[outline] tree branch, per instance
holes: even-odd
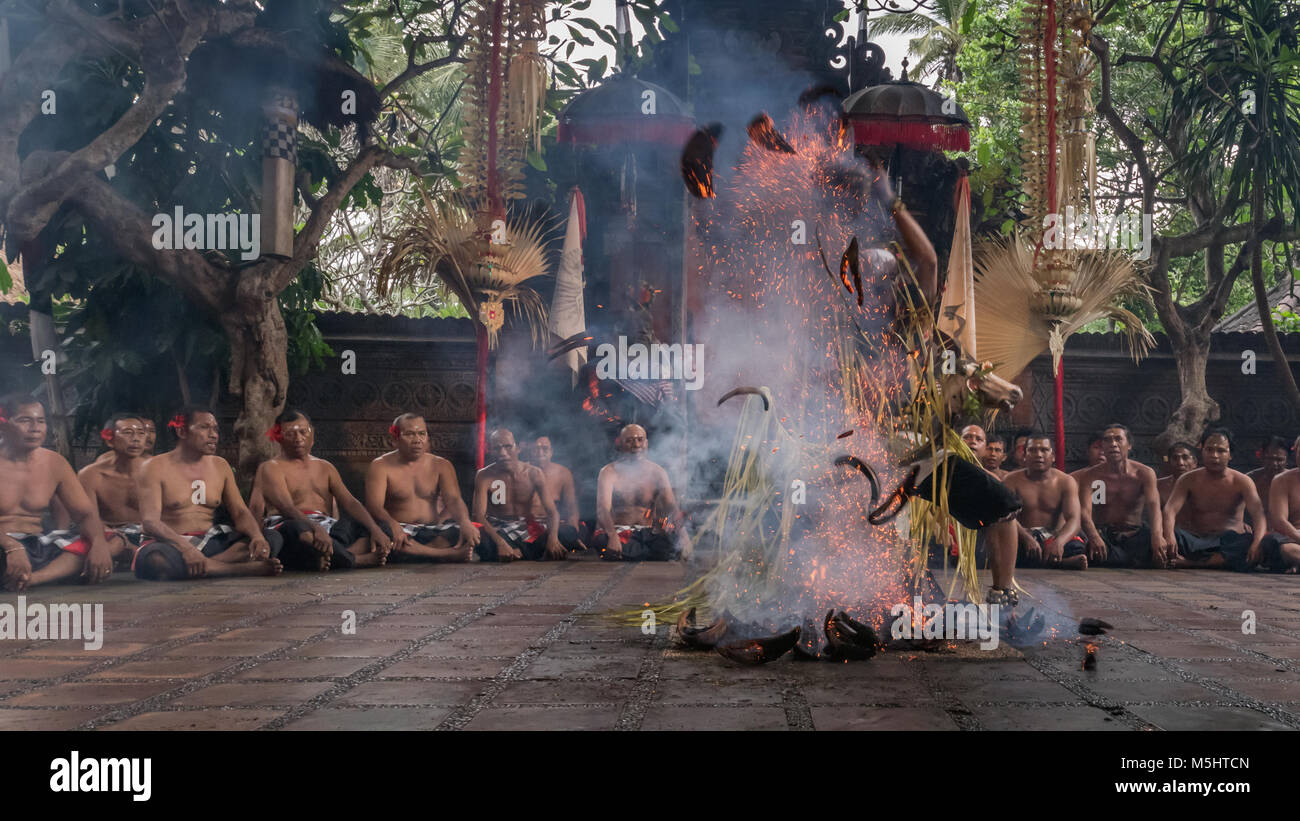
[[[197,251],[183,249],[160,253],[152,244],[151,217],[117,192],[106,182],[91,176],[69,195],[68,201],[91,221],[124,259],[151,272],[164,281],[186,294],[194,303],[214,312],[218,311],[232,279],[233,272],[217,268]]]
[[[295,238],[293,256],[288,260],[276,266],[271,274],[270,287],[277,294],[288,286],[315,253],[320,241],[334,214],[355,185],[375,166],[400,160],[378,144],[365,145],[323,197],[319,199],[303,229]]]
[[[91,15],[82,10],[73,0],[58,0],[48,7],[47,16],[56,21],[65,21],[76,26],[88,34],[106,44],[119,54],[134,62],[138,62],[145,45],[139,34],[130,31],[125,27],[113,24],[108,19]]]
[[[448,55],[425,63],[418,63],[410,62],[406,68],[396,77],[379,90],[379,98],[383,100],[400,89],[400,87],[414,78],[440,67],[454,63],[466,63],[465,59],[458,56],[458,48]]]
[[[1145,143],[1127,125],[1114,107],[1111,94],[1111,67],[1109,43],[1094,31],[1089,34],[1088,46],[1097,57],[1101,73],[1101,99],[1096,106],[1097,113],[1103,115],[1120,140],[1131,153],[1143,184],[1143,212],[1150,212],[1152,203],[1151,199],[1155,194],[1155,179],[1145,149]]]

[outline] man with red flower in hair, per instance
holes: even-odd
[[[279,555],[285,566],[293,569],[322,570],[383,565],[392,547],[392,542],[361,503],[347,490],[338,471],[330,462],[313,456],[314,428],[309,418],[300,411],[289,409],[279,416],[266,435],[280,446],[280,455],[258,466],[249,508],[260,522],[269,509],[276,512],[264,520],[264,526],[278,531],[283,538],[283,546]]]
[[[14,395],[0,400],[0,578],[5,589],[20,592],[37,585],[72,580],[81,574],[92,583],[106,579],[112,571],[112,550],[104,535],[104,527],[94,504],[89,500],[70,464],[59,454],[42,446],[48,432],[43,404],[30,396]],[[59,500],[77,525],[77,529],[45,532],[41,520],[55,498]]]
[[[449,461],[429,452],[429,434],[423,416],[405,412],[395,419],[388,432],[396,448],[373,460],[367,472],[365,484],[365,504],[379,526],[394,539],[392,560],[458,562],[469,561],[472,549],[479,544],[480,532],[473,525],[461,494],[453,466]],[[439,514],[440,509],[451,517],[445,521]]]
[[[147,435],[143,420],[133,413],[118,413],[110,417],[100,432],[100,437],[109,448],[107,455],[79,471],[78,478],[107,528],[106,534],[115,562],[129,561],[143,541],[143,535],[137,488],[140,470],[147,457],[145,453]]]
[[[245,505],[228,462],[215,454],[220,432],[215,415],[206,408],[187,408],[167,423],[177,440],[176,448],[147,460],[141,469],[138,492],[142,522],[146,536],[133,561],[134,572],[139,578],[175,580],[236,575],[277,575],[282,569],[258,523]],[[216,521],[217,508],[223,507],[233,525]]]
[[[121,416],[139,420],[144,431],[144,439],[143,450],[140,456],[142,461],[155,455],[154,451],[156,440],[156,429],[154,421],[143,414],[135,413],[125,413]],[[116,456],[111,444],[106,438],[105,443],[109,445],[109,449],[97,457],[96,463],[109,463],[115,460]],[[104,438],[104,432],[101,430],[101,438]]]
[[[480,541],[477,554],[484,561],[563,559],[567,557],[567,551],[558,538],[560,518],[541,469],[518,459],[518,449],[512,432],[504,428],[493,431],[490,436],[491,453],[498,458],[476,474],[473,502],[473,517],[487,538]],[[544,519],[531,515],[534,502],[541,506]]]

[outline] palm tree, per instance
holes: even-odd
[[[958,82],[964,79],[955,59],[964,42],[978,0],[937,0],[933,16],[919,12],[905,13],[889,13],[868,22],[868,34],[920,35],[908,41],[909,52],[918,59],[911,72],[914,80],[936,71],[936,88],[945,83]]]
[[[1175,91],[1173,104],[1197,112],[1189,126],[1199,138],[1185,160],[1191,168],[1223,184],[1234,202],[1247,203],[1252,230],[1248,242],[1253,286],[1263,329],[1286,394],[1293,405],[1300,409],[1300,392],[1277,337],[1263,274],[1263,246],[1267,226],[1285,223],[1292,229],[1300,228],[1300,62],[1297,14],[1293,5],[1275,0],[1241,0],[1226,6],[1209,5],[1198,8],[1216,14],[1217,26],[1183,44],[1197,70],[1189,74]]]

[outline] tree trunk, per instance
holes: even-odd
[[[1210,345],[1210,334],[1195,328],[1185,328],[1181,342],[1172,345],[1180,383],[1181,403],[1171,416],[1166,428],[1154,441],[1158,452],[1162,452],[1175,441],[1185,441],[1196,443],[1207,425],[1220,418],[1220,406],[1208,393],[1206,375]]]
[[[231,365],[230,392],[241,398],[241,406],[234,430],[238,451],[236,471],[241,478],[251,478],[259,464],[275,455],[275,447],[264,435],[284,407],[288,382],[287,349],[287,331],[277,300],[259,277],[248,277],[240,281],[238,295],[232,308],[221,315],[221,322],[231,348]]]

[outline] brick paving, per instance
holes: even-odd
[[[1074,620],[1090,615],[1114,623],[1095,672],[1081,671],[1081,648],[1063,639],[1019,651],[1006,645],[987,653],[968,645],[932,652],[892,651],[852,664],[777,662],[754,668],[740,667],[714,654],[686,652],[676,646],[665,624],[653,635],[612,624],[601,614],[664,598],[683,585],[686,571],[681,565],[572,561],[560,564],[406,566],[340,574],[168,583],[115,579],[105,586],[39,589],[26,595],[29,602],[103,602],[106,626],[101,650],[85,650],[80,641],[0,641],[0,729],[408,730],[457,729],[731,730],[1300,729],[1300,578],[1230,573],[1093,570],[1084,573],[1023,571],[1017,577],[1038,601],[1023,601]],[[1242,610],[1255,611],[1257,632],[1242,634]],[[356,614],[356,634],[341,634],[343,611]]]

